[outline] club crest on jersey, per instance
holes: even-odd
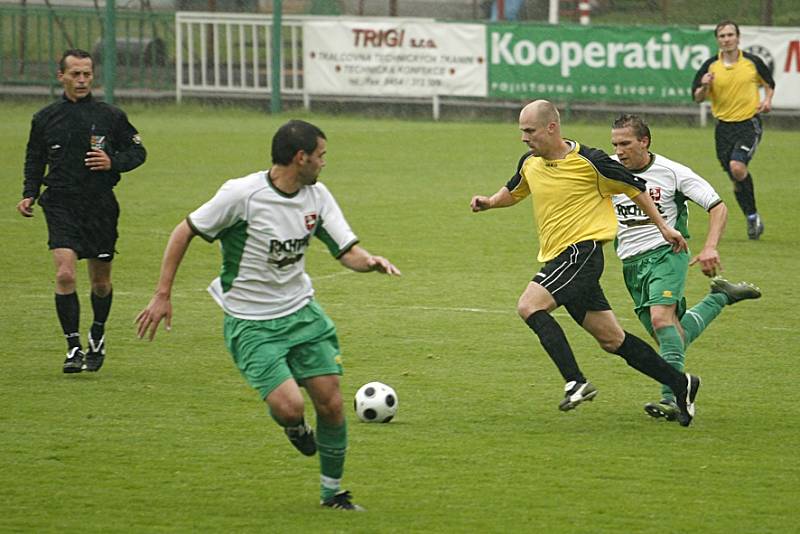
[[[306,214],[304,215],[304,219],[307,230],[311,231],[316,225],[317,219],[317,214],[315,213],[309,213],[311,214]]]
[[[661,200],[661,188],[659,187],[651,187],[653,188],[649,188],[649,194],[653,201],[657,202]]]

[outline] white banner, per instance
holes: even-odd
[[[486,35],[484,24],[455,24],[402,20],[369,21],[309,21],[304,23],[304,81],[306,90],[311,94],[323,94],[431,97],[435,95],[487,97]]]
[[[800,109],[800,28],[750,27],[740,27],[741,35],[740,44],[741,48],[762,58],[771,70],[776,83],[776,90],[773,99],[773,107],[778,108]]]
[[[788,27],[770,27],[740,26],[740,48],[761,57],[770,69],[776,84],[776,90],[773,99],[773,107],[779,109],[800,109],[800,29]],[[706,29],[713,33],[715,26],[703,25],[700,29]]]

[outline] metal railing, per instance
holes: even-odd
[[[272,82],[272,16],[189,12],[179,12],[175,14],[176,97],[179,102],[183,93],[247,93],[270,94]],[[302,18],[284,17],[282,21],[282,60],[281,93],[286,94],[302,94]]]
[[[59,87],[56,79],[57,61],[63,51],[70,48],[81,48],[93,53],[97,86],[103,86],[102,60],[103,14],[94,9],[66,8],[50,8],[43,6],[0,6],[0,84],[6,85]],[[174,27],[174,14],[149,11],[118,10],[116,14],[117,52],[117,68],[116,87],[122,89],[141,89],[172,90],[174,82],[174,71],[171,53],[175,48]]]

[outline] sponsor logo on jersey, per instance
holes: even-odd
[[[315,227],[317,220],[317,214],[315,213],[304,214],[304,221],[307,229],[310,231]]]
[[[666,290],[662,292],[662,296],[667,298],[671,298],[673,295],[672,291],[668,290]]]
[[[282,241],[275,239],[270,239],[269,246],[269,254],[286,254],[304,251],[308,246],[311,235],[310,233],[302,238],[296,239],[289,239]]]
[[[292,256],[286,256],[279,259],[269,259],[268,263],[272,264],[279,268],[283,268],[298,262],[303,258],[303,254]]]

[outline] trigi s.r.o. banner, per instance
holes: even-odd
[[[609,27],[496,24],[487,27],[487,44],[489,60],[489,98],[546,98],[554,100],[691,104],[691,83],[695,72],[706,59],[718,51],[714,35],[706,31],[668,27]]]
[[[387,19],[355,21],[342,20],[308,21],[304,23],[304,65],[305,87],[310,94],[326,94],[431,97],[437,95],[487,97],[486,28],[483,24],[438,23],[425,21]]]

